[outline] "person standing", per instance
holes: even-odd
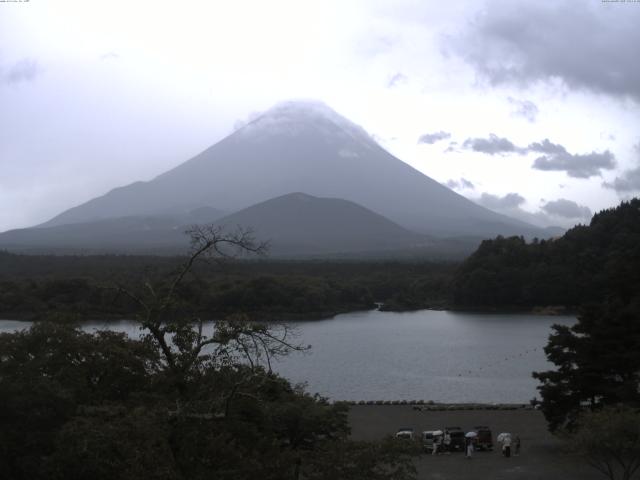
[[[448,430],[445,430],[443,442],[443,451],[447,453],[449,453],[451,448],[451,436]]]
[[[510,436],[506,436],[503,443],[503,452],[505,457],[509,458],[511,455],[511,447],[512,441]]]
[[[467,437],[468,438],[465,438],[466,456],[467,460],[472,458],[473,450],[473,442],[471,438]]]
[[[514,440],[514,455],[519,457],[521,445],[521,440],[519,436],[517,434]]]

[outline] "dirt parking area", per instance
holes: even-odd
[[[457,426],[467,431],[478,425],[488,425],[492,430],[494,437],[501,432],[509,432],[520,436],[522,445],[521,455],[504,458],[497,443],[493,452],[475,452],[471,459],[466,459],[463,453],[442,454],[435,456],[425,454],[417,460],[418,479],[443,480],[474,479],[483,480],[529,479],[596,480],[604,477],[587,465],[578,457],[565,453],[561,442],[547,431],[544,417],[539,411],[522,409],[512,410],[453,410],[435,411],[419,410],[409,405],[353,405],[349,415],[353,438],[360,440],[374,440],[396,432],[401,427],[411,427],[418,435],[425,430],[443,429],[450,426]]]

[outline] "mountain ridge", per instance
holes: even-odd
[[[432,257],[440,255],[449,258],[458,258],[471,251],[477,243],[473,238],[453,245],[410,231],[386,218],[353,202],[341,199],[316,197],[300,192],[295,192],[258,203],[208,223],[232,233],[237,227],[250,227],[256,240],[270,243],[269,255],[276,257],[331,257],[340,258],[358,256],[363,258],[380,257]],[[162,217],[134,216],[105,219],[46,227],[14,230],[0,234],[0,247],[19,252],[68,254],[121,253],[181,254],[188,250],[189,238],[185,233],[194,223],[184,224],[185,218],[193,219],[197,216],[193,213],[190,217]],[[205,209],[199,213],[209,217],[219,210]]]

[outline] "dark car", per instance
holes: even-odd
[[[451,441],[450,440],[449,449],[451,451],[458,451],[463,452],[465,449],[465,432],[459,427],[446,427],[446,429],[449,433]]]
[[[474,445],[476,449],[481,450],[485,450],[489,451],[493,450],[493,446],[492,433],[491,429],[487,426],[477,426],[473,428],[477,434]]]

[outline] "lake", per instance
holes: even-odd
[[[275,363],[274,369],[293,382],[307,382],[309,391],[316,392],[335,400],[432,400],[438,402],[480,402],[525,403],[537,395],[536,382],[531,376],[531,371],[551,369],[543,353],[552,323],[573,324],[576,318],[568,316],[546,316],[526,314],[493,314],[426,310],[399,313],[374,311],[343,314],[324,320],[287,322],[296,327],[300,343],[312,345],[308,353],[296,353]],[[138,326],[129,320],[112,323],[87,323],[85,329],[111,328],[135,336],[139,334]],[[24,322],[4,320],[0,322],[0,331],[10,331],[27,326]]]

